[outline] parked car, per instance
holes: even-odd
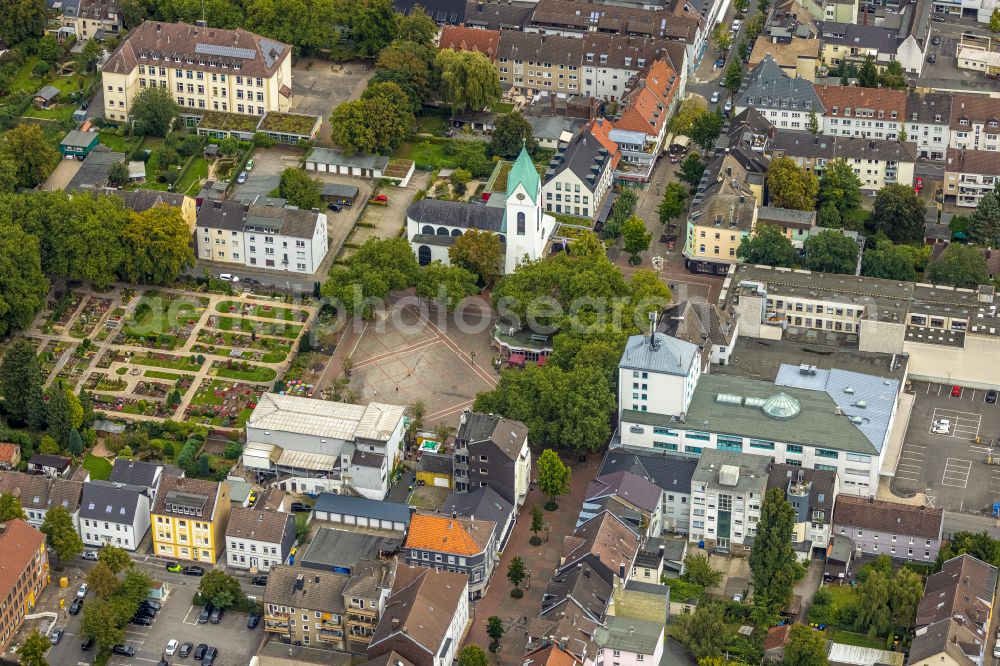
[[[51,633],[49,637],[50,643],[53,645],[57,645],[61,640],[65,632],[64,628],[55,628]]]
[[[914,187],[915,191],[919,193],[919,192],[923,187],[923,181],[922,177],[916,177],[915,179],[915,183]]]
[[[194,659],[198,660],[202,660],[209,646],[207,644],[201,643],[195,648],[194,653]]]
[[[268,581],[268,575],[260,575],[252,578],[251,585],[258,586],[266,586]]]
[[[720,69],[724,67],[725,66],[725,62],[724,58],[718,58],[715,62],[714,66],[716,69]]]
[[[952,388],[951,392],[951,396],[954,397],[961,397],[962,391],[961,387],[955,384]]]
[[[247,172],[252,171],[252,170],[254,166],[254,159],[249,159],[246,164],[245,169]]]
[[[166,645],[164,652],[165,655],[169,656],[173,656],[177,650],[179,644],[176,639],[170,639]]]
[[[88,583],[83,583],[79,588],[76,594],[76,599],[83,599],[86,595],[89,589]]]
[[[117,655],[131,657],[135,655],[135,650],[132,646],[125,644],[118,644],[113,647],[112,652]]]
[[[183,569],[183,574],[193,576],[203,576],[205,573],[205,569],[200,566],[191,565],[193,566],[188,566]]]
[[[162,604],[158,601],[150,599],[146,599],[141,602],[141,606],[147,607],[152,609],[158,611],[162,609]]]
[[[940,36],[934,36],[931,41],[932,45],[936,46],[940,45],[942,40]]]
[[[151,626],[153,622],[153,617],[149,615],[137,615],[131,619],[130,623],[135,625],[142,626]]]
[[[329,203],[327,206],[328,210],[332,211],[333,212],[340,212],[342,207],[338,204],[334,203]]]
[[[181,658],[185,658],[189,656],[192,651],[194,646],[191,642],[186,642],[181,645],[177,654]]]
[[[261,616],[259,613],[253,613],[248,616],[247,627],[249,629],[254,629],[259,623]]]
[[[205,653],[203,658],[203,662],[204,666],[210,666],[214,663],[218,656],[218,652],[217,648],[213,647],[208,647]]]
[[[290,505],[290,510],[293,512],[302,512],[311,511],[311,507],[308,506],[301,502],[292,502]]]
[[[212,610],[209,618],[209,622],[213,624],[219,624],[226,611],[222,608],[216,608]]]
[[[710,99],[710,103],[712,104],[716,104],[718,103],[720,99],[720,95],[719,91],[714,91],[716,92],[713,92]]]
[[[85,600],[79,599],[74,599],[70,605],[68,611],[69,615],[74,615],[78,614],[82,609]]]
[[[931,17],[932,22],[943,23],[946,21],[945,17],[941,15],[935,14]]]
[[[731,112],[733,108],[733,104],[731,100],[727,100],[724,106],[723,112],[727,115]]]
[[[229,282],[238,283],[240,282],[240,278],[234,274],[228,273],[222,273],[218,276],[220,280]]]
[[[985,402],[989,404],[995,404],[997,401],[998,392],[993,389],[986,391]],[[997,631],[1000,633],[1000,630]]]
[[[245,277],[247,278],[242,278],[242,282],[249,285],[259,285],[261,284],[260,280],[253,278]]]
[[[247,171],[243,171],[238,175],[237,182],[239,184],[244,184],[246,181],[248,177],[248,173]]]
[[[93,637],[91,637],[82,642],[80,647],[82,651],[88,651],[92,649],[96,641]]]
[[[86,550],[82,555],[82,559],[92,561],[99,561],[99,552],[92,550]]]
[[[387,195],[375,195],[369,199],[369,202],[374,204],[381,205],[385,205],[388,203],[388,199]]]
[[[176,562],[168,562],[166,565],[166,570],[172,572],[181,572],[182,568],[180,564]]]
[[[207,623],[212,612],[214,607],[209,603],[204,606],[200,612],[197,620],[198,624],[203,624]]]

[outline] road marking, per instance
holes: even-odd
[[[182,621],[183,625],[184,624],[195,626],[197,625],[197,616],[194,621],[188,622],[188,618],[193,610],[196,608],[192,605],[189,609]],[[200,613],[200,609],[198,612]]]
[[[972,460],[954,458],[948,457],[942,478],[942,485],[961,488],[966,488],[972,464]]]

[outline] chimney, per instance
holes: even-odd
[[[620,563],[619,568],[619,577],[623,579],[625,578],[625,565],[624,563]]]

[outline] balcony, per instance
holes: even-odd
[[[349,613],[347,616],[347,620],[348,624],[358,624],[368,626],[375,626],[377,623],[377,618],[373,615],[361,615],[353,613]]]
[[[276,633],[285,636],[290,635],[289,623],[289,619],[288,615],[265,615],[264,620],[264,628],[266,632]]]

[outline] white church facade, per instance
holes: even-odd
[[[512,273],[520,261],[538,259],[544,256],[546,246],[557,225],[557,221],[543,210],[541,179],[526,150],[522,150],[509,173],[505,197],[495,193],[486,204],[478,204],[424,199],[411,205],[406,212],[407,237],[420,264],[426,265],[438,260],[445,264],[450,264],[448,250],[457,238],[470,229],[488,231],[499,235],[505,250],[504,273]]]

